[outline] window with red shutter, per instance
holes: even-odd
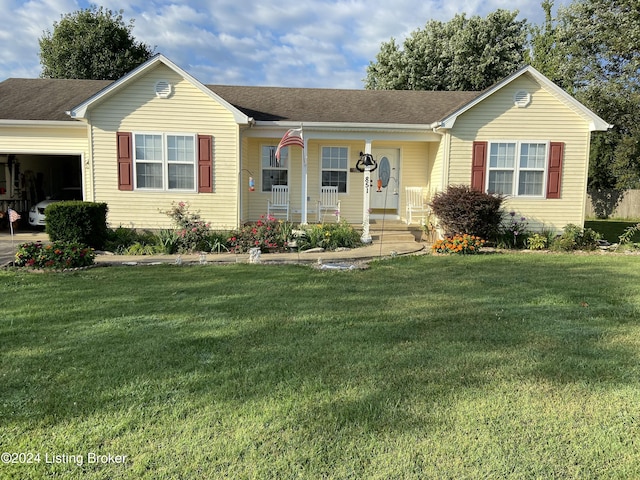
[[[473,142],[471,182],[472,189],[509,196],[547,198],[560,198],[561,190],[562,165],[564,153],[564,144],[560,142],[530,141],[523,141],[514,140],[508,141]]]
[[[473,142],[472,163],[472,172],[471,185],[472,189],[482,192],[485,190],[486,160],[487,142]]]
[[[559,199],[561,196],[561,188],[562,168],[564,153],[564,143],[560,142],[551,142],[550,145],[549,152],[548,173],[546,198],[553,199]]]
[[[118,172],[118,189],[121,190],[128,191],[133,190],[133,165],[132,142],[132,134],[129,132],[117,132],[117,150]]]
[[[213,165],[212,136],[208,135],[198,135],[198,192],[203,193],[213,193],[213,178],[212,171]]]
[[[118,186],[119,190],[134,190],[134,178],[136,190],[172,191],[184,191],[213,193],[213,137],[209,135],[146,133],[117,132]]]

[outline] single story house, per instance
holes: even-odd
[[[369,214],[407,221],[407,187],[421,187],[425,199],[452,184],[468,184],[480,190],[507,194],[507,208],[527,218],[530,226],[560,230],[567,223],[583,225],[591,132],[612,127],[533,68],[527,66],[484,92],[385,91],[204,85],[160,53],[117,81],[50,79],[8,79],[0,83],[0,203],[23,212],[38,201],[64,187],[81,187],[84,200],[108,203],[108,220],[112,227],[163,228],[171,224],[166,212],[174,202],[186,202],[215,228],[228,229],[259,218],[270,209],[274,187],[286,187],[288,210],[289,219],[298,222],[334,221],[333,214],[353,224],[361,224]],[[327,187],[337,193],[340,211],[323,218],[317,204]],[[304,147],[286,146],[277,159],[275,153],[280,140],[289,129],[301,129]],[[361,170],[363,154],[370,154],[380,167],[367,183]],[[387,175],[383,187],[378,186],[378,175]]]

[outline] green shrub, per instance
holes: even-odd
[[[123,253],[126,255],[152,255],[161,254],[165,253],[163,246],[156,244],[148,244],[136,242],[129,246]]]
[[[527,245],[530,250],[543,250],[547,248],[549,244],[549,240],[547,236],[539,233],[535,233],[528,236],[527,241]]]
[[[180,248],[181,244],[181,240],[179,236],[175,230],[169,229],[163,229],[158,232],[157,237],[157,242],[163,253],[168,254],[173,254],[178,252]]]
[[[338,248],[354,248],[361,245],[361,237],[360,233],[344,220],[338,223],[310,225],[303,227],[304,235],[301,235],[298,241],[298,247],[302,250],[321,247],[327,250],[334,250]]]
[[[88,266],[94,264],[95,254],[93,249],[82,244],[71,242],[61,242],[57,241],[46,245],[41,242],[35,242],[25,243],[20,245],[15,257],[16,258],[15,265],[21,267],[52,269],[58,270]]]
[[[105,250],[119,254],[132,254],[128,252],[133,245],[155,246],[160,243],[157,236],[153,233],[147,230],[141,232],[134,229],[122,227],[118,227],[117,229],[108,231],[107,238],[105,242]]]
[[[553,250],[565,251],[582,250],[594,250],[598,245],[598,241],[601,235],[589,228],[584,229],[574,224],[567,224],[564,228],[563,233],[555,240],[551,246]]]
[[[453,185],[448,187],[446,191],[436,193],[432,200],[430,205],[440,224],[444,228],[446,235],[451,236],[458,234],[467,234],[484,238],[496,238],[503,217],[501,208],[505,197],[498,195],[488,194],[474,190],[465,185]]]
[[[64,201],[51,204],[45,208],[46,224],[46,231],[51,241],[84,244],[96,249],[102,249],[108,236],[106,217],[108,208],[106,203],[100,203],[77,201]]]
[[[211,232],[208,237],[206,241],[207,245],[206,251],[216,253],[229,252],[229,246],[227,242],[229,236],[228,232]]]

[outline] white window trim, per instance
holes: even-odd
[[[183,192],[196,193],[198,189],[198,173],[197,169],[198,157],[198,149],[197,134],[193,133],[177,132],[161,132],[139,131],[133,131],[132,136],[133,176],[134,190],[149,192]],[[168,159],[168,144],[167,137],[172,136],[193,137],[194,155],[193,163],[190,164],[193,168],[194,178],[194,189],[169,189],[169,164],[173,163],[189,165],[188,162],[170,162]],[[161,161],[153,160],[138,160],[136,156],[136,135],[150,135],[162,137],[162,157]],[[139,187],[137,184],[137,162],[144,163],[156,163],[162,165],[162,188],[151,188]]]
[[[488,141],[486,157],[486,169],[485,192],[489,192],[490,172],[496,170],[509,170],[504,168],[491,168],[490,164],[491,146],[494,144],[506,143],[515,144],[516,152],[512,190],[513,193],[505,196],[509,198],[526,199],[542,199],[546,198],[550,144],[550,140],[492,140]],[[519,179],[519,175],[521,171],[541,171],[538,169],[521,169],[520,164],[520,158],[521,146],[524,144],[545,144],[544,166],[542,171],[543,175],[542,190],[540,195],[518,195]]]
[[[323,155],[323,148],[343,148],[347,150],[347,165],[346,169],[327,169],[327,171],[342,171],[346,172],[346,192],[338,192],[338,195],[348,195],[350,191],[350,177],[349,173],[350,171],[349,160],[351,157],[351,149],[349,146],[332,144],[327,144],[323,145],[320,145],[319,154],[319,168],[318,191],[320,192],[323,186],[322,181],[322,174],[325,170],[322,165]]]
[[[287,164],[286,168],[277,167],[271,168],[264,168],[262,162],[263,158],[262,157],[264,148],[274,148],[274,154],[277,147],[277,143],[264,143],[260,145],[259,161],[260,171],[260,193],[270,194],[270,191],[264,189],[264,176],[263,174],[264,170],[281,170],[287,172],[287,186],[291,187],[290,186],[291,182],[291,163],[289,147],[285,147],[281,150],[282,152],[287,151]]]

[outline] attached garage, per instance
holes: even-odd
[[[24,220],[31,206],[66,189],[80,190],[83,199],[92,198],[92,189],[83,175],[90,157],[89,135],[86,123],[72,119],[65,113],[112,82],[108,81],[40,79],[8,79],[0,83],[0,182],[0,211],[5,212],[9,206],[19,212]]]

